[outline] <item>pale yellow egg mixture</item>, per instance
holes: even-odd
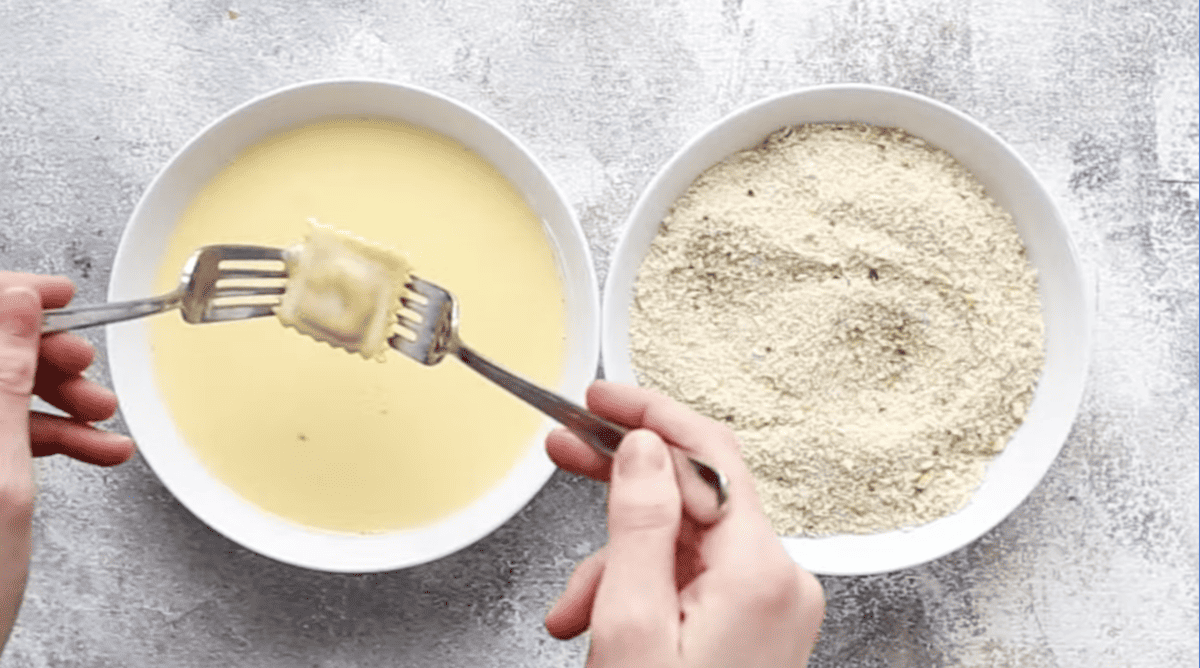
[[[209,470],[234,491],[271,513],[310,527],[343,532],[378,532],[427,524],[471,503],[499,481],[523,453],[541,421],[540,414],[451,358],[429,368],[391,351],[383,364],[318,342],[271,319],[188,326],[174,313],[153,318],[150,324],[157,380],[182,436]],[[200,192],[178,223],[157,276],[158,289],[171,290],[187,257],[201,244],[248,243],[287,247],[303,240],[310,217],[407,252],[415,274],[445,287],[460,299],[461,333],[466,343],[503,365],[545,385],[556,386],[564,365],[566,308],[551,244],[539,219],[497,170],[457,142],[422,128],[386,121],[338,118],[276,135],[242,154]]]

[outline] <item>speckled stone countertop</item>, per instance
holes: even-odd
[[[691,136],[729,111],[772,94],[817,83],[868,82],[904,88],[953,105],[996,131],[1030,162],[1061,206],[1094,292],[1095,315],[1091,373],[1081,412],[1059,459],[1030,499],[997,528],[967,548],[924,566],[880,576],[824,578],[830,612],[812,666],[1177,667],[1198,664],[1197,6],[1191,0],[975,0],[860,0],[683,2],[302,0],[69,2],[0,2],[0,267],[67,274],[79,284],[81,302],[102,301],[120,232],[143,190],[172,153],[219,113],[275,87],[315,78],[368,75],[428,87],[467,103],[503,125],[537,154],[579,213],[602,277],[624,217],[657,168]],[[577,561],[605,541],[602,487],[558,473],[525,510],[481,543],[439,561],[401,572],[360,576],[322,574],[280,565],[228,542],[179,506],[140,459],[107,471],[56,458],[38,463],[41,489],[28,594],[0,667],[555,666],[582,664],[587,640],[562,643],[547,636],[540,621]],[[103,356],[94,377],[109,380]],[[102,330],[85,333],[102,348]]]

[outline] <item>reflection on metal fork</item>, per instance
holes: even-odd
[[[104,304],[80,306],[49,310],[44,313],[42,332],[47,333],[75,329],[139,318],[179,308],[185,321],[195,324],[252,318],[272,315],[277,296],[283,294],[286,276],[285,249],[250,245],[213,245],[200,248],[190,256],[181,273],[178,286],[169,293],[150,298]]]

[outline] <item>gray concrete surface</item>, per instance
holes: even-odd
[[[0,1],[0,264],[7,269],[66,273],[79,284],[82,301],[101,300],[121,228],[153,174],[195,131],[228,108],[278,86],[313,78],[366,75],[427,86],[474,106],[527,142],[564,189],[588,233],[601,276],[625,214],[659,165],[702,127],[741,105],[784,90],[825,82],[869,82],[905,88],[952,104],[996,130],[1032,164],[1061,205],[1094,288],[1096,314],[1092,372],[1081,413],[1060,458],[1030,499],[994,531],[965,549],[923,567],[869,578],[825,578],[830,612],[812,666],[1176,667],[1197,665],[1197,6],[1192,0],[861,0],[674,2],[285,0],[199,1]],[[587,640],[562,643],[546,636],[540,620],[577,561],[605,540],[601,487],[559,473],[524,511],[489,538],[451,557],[408,571],[357,577],[304,572],[249,553],[209,530],[173,500],[141,460],[104,471],[56,458],[39,464],[41,487],[28,596],[0,667],[555,666],[582,664]],[[108,381],[103,358],[95,378]]]

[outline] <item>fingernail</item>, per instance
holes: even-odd
[[[668,466],[668,455],[665,444],[655,434],[642,430],[634,430],[627,435],[618,448],[617,457],[618,475],[627,478],[641,478],[655,476],[662,472]]]
[[[119,433],[100,430],[99,433],[102,439],[109,443],[115,444],[122,443],[132,440],[128,436]]]
[[[126,461],[136,451],[136,446],[131,438],[122,434],[104,431],[100,431],[95,437],[99,442],[94,445],[104,450],[95,450],[93,455],[104,461],[104,465],[114,465]]]
[[[27,287],[9,287],[0,294],[0,330],[11,335],[23,338],[28,338],[40,332],[40,321],[34,314],[40,312],[40,300],[37,294]]]

